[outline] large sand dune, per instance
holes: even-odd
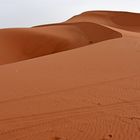
[[[30,28],[22,29],[1,29],[0,32],[0,50],[1,48],[0,54],[1,58],[0,60],[0,64],[5,64],[33,58],[58,52],[72,49],[85,46],[92,43],[96,43],[102,41],[110,39],[122,37],[120,33],[106,27],[93,23],[83,22],[79,22],[81,23],[66,24],[62,25],[58,25],[43,27]]]
[[[110,26],[122,29],[131,31],[140,32],[140,14],[135,13],[123,12],[118,12],[112,11],[108,12],[104,11],[88,11],[90,12],[85,12],[72,18],[67,21],[68,23],[71,22],[85,21],[90,22],[94,22],[99,24],[104,25]]]
[[[38,27],[23,29],[4,29],[0,31],[0,47],[1,51],[0,80],[0,140],[140,140],[140,33],[122,29],[115,27],[106,27],[102,25],[87,21],[83,22],[83,18],[79,18],[77,22],[73,23],[65,23],[61,24],[37,26]],[[106,20],[108,20],[107,15],[106,11]]]

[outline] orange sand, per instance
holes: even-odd
[[[107,24],[104,26],[100,19],[95,25],[93,17],[80,15],[77,19],[67,21],[69,22],[59,24],[38,26],[33,28],[19,29],[4,29],[0,30],[0,54],[1,58],[0,63],[0,136],[0,140],[140,140],[140,33],[132,30],[135,28],[129,26],[129,28],[123,24],[123,28]],[[110,12],[105,12],[104,22],[108,23]],[[128,17],[127,13],[120,13],[124,18]],[[113,13],[114,17],[119,13]],[[102,15],[102,11],[97,13]],[[91,13],[94,17],[94,12]]]

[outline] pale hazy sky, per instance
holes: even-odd
[[[136,12],[140,12],[140,0],[0,0],[0,28],[11,27],[26,27],[40,24],[44,24],[58,22],[64,21],[73,16],[82,12],[92,10],[111,10]]]

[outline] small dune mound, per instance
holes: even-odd
[[[121,34],[106,27],[93,23],[82,22],[80,23],[70,23],[45,26],[41,26],[32,28],[12,29],[1,29],[0,32],[0,50],[1,48],[0,55],[1,55],[0,64],[5,64],[19,61],[33,58],[37,57],[51,54],[76,48],[82,47],[92,43],[92,44],[95,43],[106,40],[121,37]]]
[[[82,21],[93,22],[103,25],[111,26],[114,27],[122,29],[136,32],[140,32],[140,14],[135,13],[123,12],[106,11],[88,11],[90,12],[85,12],[81,14],[74,17],[67,21],[65,22],[78,22]]]

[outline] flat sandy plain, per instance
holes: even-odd
[[[0,140],[140,140],[140,14],[124,12],[98,11],[89,11],[76,16],[62,23],[47,25],[42,25],[29,28],[0,29]]]

